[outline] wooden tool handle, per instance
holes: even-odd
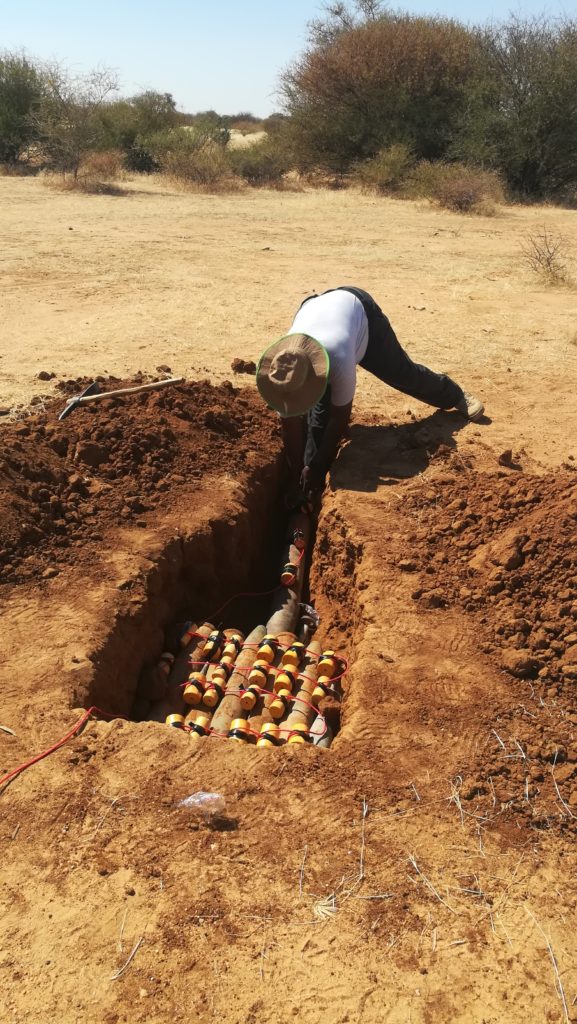
[[[120,389],[114,391],[98,393],[79,398],[77,402],[83,404],[88,402],[147,391],[162,388],[171,385],[184,382],[184,377],[177,377],[128,388]]]

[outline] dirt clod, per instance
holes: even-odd
[[[256,363],[251,360],[245,360],[238,357],[232,360],[231,368],[235,374],[243,374],[254,375],[256,372]]]

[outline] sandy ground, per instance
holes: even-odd
[[[69,480],[93,421],[80,411],[53,434],[54,404],[42,422],[27,418],[30,399],[56,394],[37,374],[47,370],[62,379],[108,373],[124,378],[165,365],[191,379],[231,380],[231,358],[255,359],[268,341],[284,332],[303,295],[342,283],[358,284],[375,294],[414,358],[450,372],[486,401],[486,423],[466,425],[454,414],[436,414],[360,374],[353,429],[324,496],[310,587],[322,617],[321,636],[351,656],[340,732],[330,751],[256,751],[209,739],[191,753],[188,738],[151,723],[93,722],[79,738],[23,774],[0,795],[2,853],[0,1003],[7,1021],[117,1024],[181,1020],[324,1024],[520,1024],[577,1020],[576,874],[577,749],[574,695],[577,650],[575,290],[542,286],[522,265],[520,242],[544,224],[575,241],[576,214],[548,208],[507,208],[494,218],[464,218],[414,204],[377,200],[346,192],[252,193],[219,197],[182,194],[154,181],[128,183],[129,195],[113,197],[60,194],[33,180],[0,179],[2,205],[0,405],[14,411],[4,419],[0,491],[17,499],[13,530],[35,491],[34,438],[38,436],[38,473],[63,469],[61,513],[73,516],[76,549],[30,548],[2,586],[1,715],[0,775],[61,737],[95,695],[119,703],[130,671],[163,643],[160,628],[180,571],[181,546],[196,543],[197,607],[224,587],[236,537],[247,548],[261,529],[245,511],[264,508],[254,475],[273,472],[278,440],[267,449],[246,405],[242,460],[226,473],[230,393],[218,388],[221,424],[206,439],[219,452],[214,479],[179,477],[166,451],[167,492],[159,491],[137,525],[115,500],[127,475],[88,470],[87,494],[71,503]],[[232,828],[214,831],[176,807],[178,800],[200,788],[224,793]],[[118,411],[118,466],[138,441],[138,418]],[[506,652],[534,658],[526,676],[504,671]],[[34,577],[46,550],[58,575]],[[109,503],[107,523],[99,523],[98,493]]]
[[[128,197],[79,196],[54,192],[35,180],[2,179],[1,315],[3,324],[0,354],[1,405],[9,405],[48,390],[36,377],[41,369],[70,377],[106,372],[128,375],[167,363],[175,373],[218,380],[230,377],[231,357],[256,358],[269,341],[284,332],[304,295],[343,283],[356,284],[372,292],[389,316],[401,341],[415,359],[446,370],[484,398],[492,424],[483,429],[483,439],[489,444],[528,448],[533,456],[553,465],[565,458],[577,433],[574,387],[577,368],[575,290],[544,287],[525,269],[520,253],[523,238],[545,225],[565,235],[576,252],[576,214],[551,208],[506,208],[497,218],[467,218],[408,203],[377,200],[345,192],[276,193],[250,192],[235,196],[200,196],[172,192],[162,184],[137,183]],[[360,373],[357,411],[373,410],[385,421],[407,408],[423,411]]]

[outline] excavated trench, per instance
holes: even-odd
[[[246,638],[257,625],[266,624],[286,589],[279,582],[291,530],[280,497],[280,467],[277,460],[249,477],[242,502],[232,511],[225,510],[191,533],[169,538],[134,584],[138,592],[126,610],[117,615],[106,641],[93,657],[94,669],[85,693],[74,695],[85,706],[105,707],[110,713],[138,721],[158,721],[157,708],[166,692],[167,673],[163,673],[161,656],[170,655],[181,664],[186,653],[182,645],[183,634],[207,622],[223,632],[238,630]],[[338,680],[318,704],[331,739],[340,732],[342,686]],[[298,570],[303,576],[301,603],[314,605],[316,596],[309,591],[310,575],[314,575],[315,539],[314,530]],[[335,646],[342,655],[338,635],[327,636],[321,621],[315,639],[323,649]],[[290,646],[290,634],[277,654],[278,666],[284,648]],[[291,711],[289,704],[280,724],[281,730]],[[302,637],[308,642],[315,634],[309,628]],[[200,638],[193,637],[188,647],[189,652]],[[200,667],[200,663],[189,665],[186,673]],[[300,635],[300,624],[294,627],[295,636]],[[198,711],[207,712],[201,701]],[[252,661],[258,656],[255,645]],[[183,499],[183,514],[188,499]],[[182,713],[194,710],[187,706]]]
[[[314,529],[302,557],[287,545],[287,514],[280,497],[284,487],[278,422],[252,390],[198,382],[140,395],[135,399],[81,407],[60,423],[62,400],[3,428],[4,454],[0,462],[0,596],[15,613],[11,637],[13,672],[29,671],[20,643],[19,606],[39,609],[45,641],[46,679],[41,688],[46,707],[95,708],[136,721],[158,720],[154,713],[159,659],[165,652],[176,658],[182,651],[181,638],[189,623],[248,633],[274,620],[283,639],[265,688],[272,688],[273,670],[280,669],[283,652],[299,629],[298,617],[288,626],[278,602],[282,565],[293,560],[304,583],[295,601],[315,603],[307,581],[316,574]],[[327,648],[344,655],[341,632],[321,623],[312,650],[301,654],[300,673]],[[340,730],[340,700],[335,683],[314,705],[325,713],[332,736]],[[63,382],[63,395],[77,394],[87,385],[85,380]],[[61,647],[70,649],[70,670],[61,671]],[[295,677],[287,695],[291,704],[303,681]],[[134,382],[104,381],[108,388]],[[337,658],[328,676],[339,676]]]

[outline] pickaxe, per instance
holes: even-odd
[[[105,392],[101,392],[99,382],[94,382],[87,387],[82,393],[69,399],[65,407],[58,417],[59,420],[63,420],[79,405],[94,401],[114,398],[122,396],[166,387],[166,386],[180,383],[184,381],[184,377],[177,377],[128,388],[118,389],[114,391]]]

